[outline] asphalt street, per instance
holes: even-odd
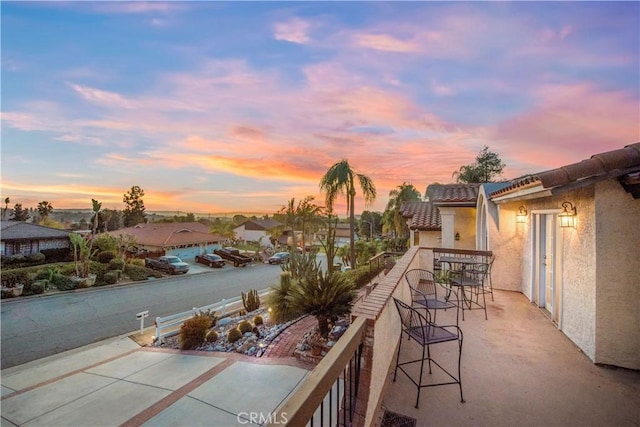
[[[137,330],[141,326],[135,315],[141,311],[150,310],[145,326],[151,326],[155,317],[169,315],[235,297],[250,289],[262,290],[278,282],[281,271],[279,266],[255,263],[249,266],[237,268],[229,265],[217,270],[197,265],[192,269],[195,274],[176,276],[123,285],[95,288],[2,301],[0,318],[1,322],[1,368],[3,369]]]

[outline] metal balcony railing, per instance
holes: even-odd
[[[357,317],[345,333],[337,342],[285,404],[275,411],[271,420],[286,420],[286,424],[292,426],[349,426],[353,420],[360,383],[361,362],[363,345],[366,328],[366,319]],[[282,425],[276,423],[271,426]]]

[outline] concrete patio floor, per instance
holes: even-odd
[[[488,301],[488,320],[484,320],[484,314],[480,309],[465,313],[466,321],[459,320],[464,336],[462,358],[462,385],[466,403],[461,403],[458,385],[422,388],[419,409],[414,408],[417,389],[406,376],[399,371],[396,382],[392,382],[393,368],[382,404],[385,410],[415,419],[418,426],[640,426],[640,373],[635,371],[596,366],[537,308],[521,293],[497,291],[493,302]],[[432,346],[431,352],[435,361],[444,361],[447,367],[455,368],[457,360],[456,343],[448,343]],[[421,349],[416,343],[404,341],[400,361],[420,358]],[[455,323],[454,311],[438,313],[438,324]],[[423,378],[429,379],[426,369]]]
[[[198,352],[148,347],[141,347],[127,336],[123,336],[3,370],[1,374],[2,392],[0,426],[141,426],[208,426],[265,425],[270,413],[285,401],[307,375],[309,366],[302,364],[292,357],[274,357],[256,358],[233,353]]]

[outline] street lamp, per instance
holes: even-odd
[[[361,220],[361,222],[366,223],[370,225],[370,241],[374,240],[373,239],[373,224],[370,222],[365,220]]]

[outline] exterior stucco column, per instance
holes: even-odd
[[[441,245],[444,248],[455,248],[455,231],[454,227],[455,221],[455,208],[448,208],[442,207],[439,208],[441,220],[441,234],[442,238]]]

